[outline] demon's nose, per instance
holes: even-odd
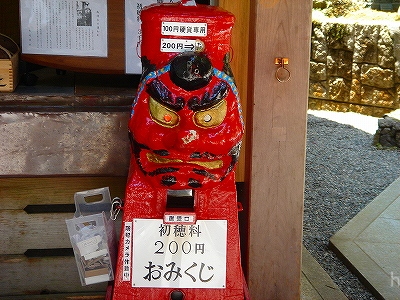
[[[192,149],[197,147],[199,140],[199,135],[197,131],[195,130],[182,130],[174,134],[170,134],[164,137],[163,141],[164,145],[167,149]]]
[[[183,131],[181,135],[180,136],[180,141],[184,147],[184,145],[196,144],[199,139],[199,134],[194,130],[190,130],[186,131]]]

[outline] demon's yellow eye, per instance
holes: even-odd
[[[163,126],[169,127],[173,127],[179,124],[179,116],[177,113],[163,105],[158,102],[151,97],[149,99],[149,108],[152,119],[157,123]]]
[[[220,125],[223,121],[226,115],[227,111],[227,105],[226,100],[223,100],[218,103],[212,107],[206,110],[203,110],[195,113],[194,117],[194,121],[198,126],[203,127],[209,128],[210,127],[214,127]]]

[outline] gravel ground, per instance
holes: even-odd
[[[400,176],[400,151],[392,150],[378,150],[372,146],[373,135],[378,127],[377,118],[351,113],[343,113],[320,111],[309,111],[308,118],[305,196],[304,227],[304,245],[330,276],[348,298],[356,300],[369,299],[375,299],[372,295],[360,282],[328,248],[329,238],[350,220],[389,185]]]

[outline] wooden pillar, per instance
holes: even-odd
[[[232,41],[231,66],[240,95],[243,114],[246,120],[247,110],[247,95],[248,73],[248,57],[249,35],[250,0],[233,1],[231,0],[219,0],[219,6],[231,12],[235,15],[235,23],[232,34]],[[239,163],[236,172],[236,181],[241,182],[245,181],[245,159],[247,146],[245,142],[242,145]],[[246,141],[247,129],[243,140]]]
[[[252,110],[247,123],[247,130],[251,140],[247,148],[251,149],[248,175],[250,202],[248,282],[252,299],[259,300],[283,300],[300,299],[301,253],[306,131],[311,22],[312,0],[251,0],[250,31],[248,99],[247,107]],[[288,58],[287,68],[290,72],[291,78],[286,82],[279,82],[274,75],[278,67],[274,64],[274,59],[281,57]]]

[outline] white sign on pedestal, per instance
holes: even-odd
[[[164,224],[162,219],[133,219],[133,248],[132,287],[172,288],[225,288],[226,280],[227,220],[198,220],[195,225],[172,224]]]

